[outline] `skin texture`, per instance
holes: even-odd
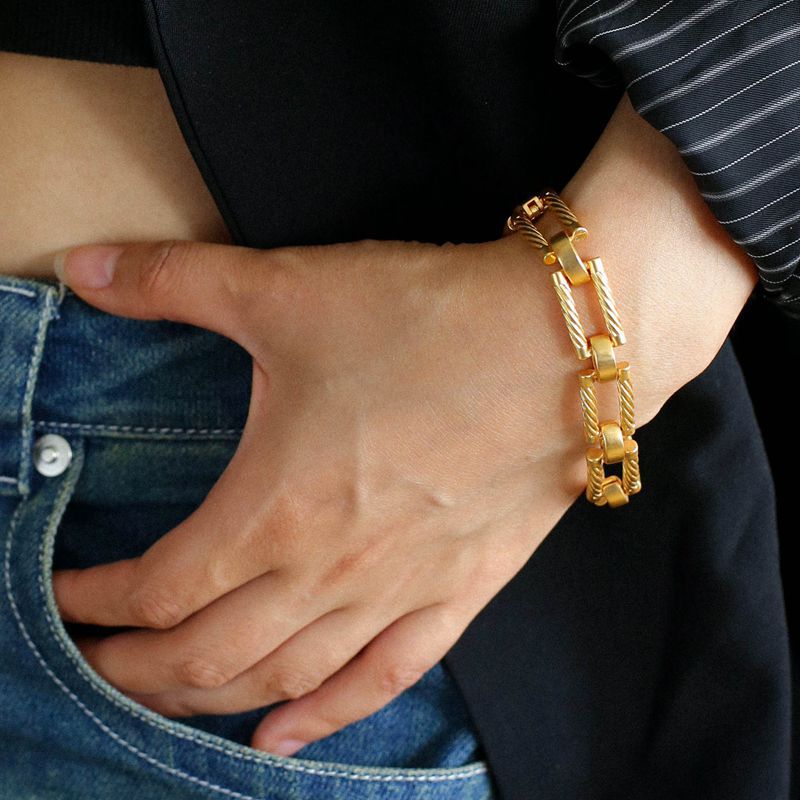
[[[585,486],[576,372],[585,365],[574,358],[542,260],[519,235],[493,242],[455,245],[373,241],[263,251],[185,241],[75,248],[64,254],[61,274],[81,297],[107,312],[146,319],[170,319],[204,326],[236,340],[253,355],[253,391],[247,424],[237,453],[203,504],[140,558],[54,575],[56,598],[64,619],[135,629],[78,643],[91,665],[125,694],[167,716],[231,712],[289,699],[265,718],[254,734],[252,746],[285,755],[379,709],[415,681],[446,653],[475,615],[520,569]],[[582,256],[603,256],[629,338],[618,357],[632,362],[639,425],[651,419],[671,394],[702,371],[714,357],[756,281],[755,269],[709,214],[673,146],[638,117],[624,98],[603,136],[563,194],[590,230]]]
[[[216,242],[229,242],[227,230],[181,134],[157,69],[134,67],[0,52],[0,203],[0,273],[53,279],[52,259],[56,251],[82,242],[151,240],[171,237]]]

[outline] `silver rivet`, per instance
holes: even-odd
[[[61,475],[70,465],[72,458],[72,450],[67,440],[57,434],[46,434],[35,441],[33,453],[34,465],[37,471],[44,476],[51,477]]]

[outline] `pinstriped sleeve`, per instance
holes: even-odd
[[[636,111],[675,143],[713,213],[757,265],[762,287],[768,297],[793,316],[800,317],[800,0],[558,0],[558,22],[555,58],[560,65],[600,85],[625,85]]]

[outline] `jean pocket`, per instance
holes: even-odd
[[[84,463],[84,441],[78,437],[72,439],[73,458],[68,470],[59,476],[39,480],[30,495],[22,500],[7,529],[5,584],[10,614],[2,616],[2,634],[17,655],[2,665],[4,701],[13,711],[2,734],[10,739],[16,727],[18,735],[10,745],[15,752],[4,775],[22,796],[52,796],[65,800],[92,795],[118,799],[227,797],[236,800],[376,800],[390,797],[399,800],[484,800],[493,796],[485,762],[478,761],[458,768],[418,769],[367,767],[270,755],[152,712],[116,690],[95,671],[82,656],[59,617],[52,590],[53,553],[62,520],[74,494]]]

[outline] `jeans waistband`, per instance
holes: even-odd
[[[30,488],[33,443],[40,431],[127,437],[189,438],[238,438],[246,419],[252,374],[250,357],[239,345],[217,334],[182,323],[135,320],[111,315],[93,308],[60,283],[4,275],[0,277],[0,494],[27,494]]]

